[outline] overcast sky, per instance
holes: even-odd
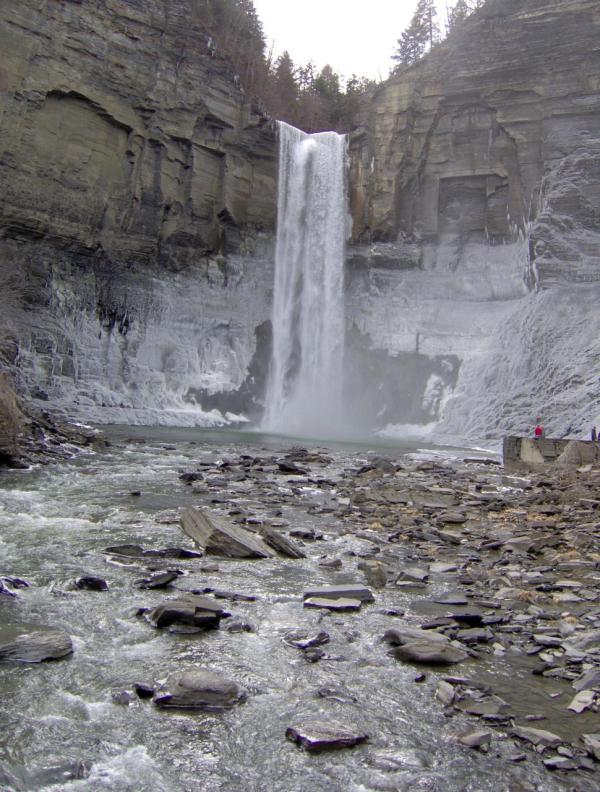
[[[268,49],[273,43],[275,57],[284,50],[288,50],[295,64],[304,64],[311,59],[319,69],[328,63],[338,72],[349,78],[352,73],[377,79],[387,77],[392,63],[390,56],[402,31],[406,28],[417,4],[417,0],[254,0],[254,5],[263,24]],[[446,6],[445,0],[438,0],[441,26],[445,17],[441,15]]]

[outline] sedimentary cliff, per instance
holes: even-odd
[[[254,331],[267,313],[268,280],[251,307],[247,304],[255,287],[252,254],[264,265],[265,249],[274,224],[276,163],[275,134],[272,122],[251,106],[230,66],[202,25],[201,5],[190,0],[104,0],[98,3],[75,0],[8,0],[0,7],[0,193],[0,281],[3,291],[0,325],[0,355],[13,368],[22,391],[55,405],[68,403],[92,419],[97,408],[176,409],[197,406],[196,394],[203,389],[234,388],[242,383],[255,348]],[[236,286],[246,268],[250,271],[243,287]]]

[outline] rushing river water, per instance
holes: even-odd
[[[373,550],[367,534],[348,536],[334,514],[337,504],[335,482],[346,467],[356,467],[367,458],[366,448],[337,446],[327,449],[333,461],[317,473],[334,483],[321,488],[274,473],[265,473],[271,489],[206,468],[205,480],[194,488],[179,481],[180,472],[246,454],[267,458],[281,455],[287,441],[259,437],[169,431],[168,435],[128,429],[113,432],[113,446],[58,466],[5,473],[0,480],[0,573],[21,577],[29,583],[16,598],[0,597],[0,620],[62,626],[73,638],[74,654],[68,659],[35,665],[0,665],[0,790],[190,790],[215,791],[356,792],[368,790],[567,790],[572,780],[551,775],[533,761],[510,765],[498,740],[488,755],[455,745],[454,735],[478,728],[473,720],[461,715],[449,719],[433,695],[438,674],[428,674],[424,685],[415,684],[416,668],[392,659],[380,638],[395,620],[385,609],[405,610],[405,621],[418,624],[413,595],[389,587],[376,593],[376,601],[355,614],[329,615],[302,607],[302,591],[314,585],[364,581],[356,557]],[[151,548],[192,547],[178,525],[178,508],[192,504],[223,510],[233,515],[285,521],[295,528],[313,528],[325,538],[305,545],[306,560],[233,561],[219,558],[131,563],[106,555],[104,548],[128,542]],[[149,566],[184,570],[176,585],[181,591],[209,587],[256,595],[255,602],[227,602],[228,611],[255,626],[255,632],[228,633],[225,619],[218,630],[195,636],[173,635],[156,629],[136,614],[138,608],[154,606],[173,594],[135,588],[135,581],[148,576]],[[114,696],[140,682],[153,685],[175,670],[195,664],[223,673],[249,690],[247,702],[224,713],[162,711],[135,696],[130,704],[115,703]],[[371,738],[363,747],[311,755],[285,740],[286,727],[311,717],[324,717],[365,730]],[[330,633],[325,659],[313,664],[282,638],[293,627]],[[110,588],[104,592],[76,590],[72,582],[83,574],[103,576]],[[323,568],[318,562],[337,558],[344,562],[340,571]],[[319,697],[317,690],[335,689],[334,698]],[[67,779],[81,768],[86,767],[83,779]],[[410,449],[386,449],[392,457]],[[585,782],[576,789],[594,789]]]

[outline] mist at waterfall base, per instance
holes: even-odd
[[[314,437],[339,435],[344,428],[342,387],[345,321],[344,314],[344,262],[348,220],[346,180],[347,142],[345,137],[332,132],[309,135],[280,121],[279,126],[279,175],[277,237],[275,259],[275,282],[272,314],[273,336],[272,357],[268,380],[263,428],[272,432]]]

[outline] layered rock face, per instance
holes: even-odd
[[[460,372],[456,383],[442,376],[444,393],[431,417],[446,435],[481,437],[509,430],[526,431],[541,413],[551,432],[583,432],[600,412],[600,401],[593,386],[596,284],[600,273],[600,5],[593,0],[490,0],[426,58],[376,89],[365,125],[351,136],[354,237],[358,245],[354,253],[362,283],[351,292],[354,322],[375,348],[385,348],[401,362],[411,352],[438,364],[454,354]]]
[[[268,284],[256,291],[251,255],[263,262],[275,215],[275,135],[271,122],[253,110],[230,67],[202,26],[200,6],[190,0],[84,3],[67,0],[6,1],[0,10],[0,44],[3,66],[0,81],[0,252],[4,312],[0,324],[0,348],[5,364],[15,364],[21,388],[52,403],[68,402],[94,417],[94,407],[154,408],[197,406],[197,393],[216,384],[226,390],[240,386],[255,348],[254,330],[267,313]],[[244,267],[250,271],[245,292],[235,286]],[[170,380],[178,382],[174,398],[169,397]]]

